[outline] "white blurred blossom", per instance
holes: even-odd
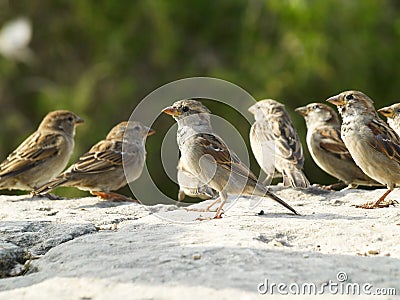
[[[7,22],[3,25],[0,31],[0,54],[6,58],[6,59],[20,61],[28,63],[33,59],[33,54],[32,50],[28,46],[30,42],[32,37],[32,25],[29,19],[22,17],[17,18]]]

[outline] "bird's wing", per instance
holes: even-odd
[[[339,129],[335,128],[327,127],[329,128],[325,128],[317,129],[315,132],[321,136],[321,140],[319,144],[320,147],[329,153],[341,159],[349,160],[353,160],[347,148],[341,138]]]
[[[95,174],[107,172],[113,170],[117,168],[122,168],[122,142],[118,141],[103,140],[98,143],[92,147],[89,151],[80,157],[79,160],[70,167],[69,172],[85,174]]]
[[[6,178],[11,176],[15,176],[32,168],[44,162],[48,159],[55,156],[59,153],[61,145],[65,142],[65,138],[60,134],[55,133],[49,134],[45,134],[37,132],[30,136],[13,152],[0,164],[0,178]]]
[[[220,138],[212,134],[202,133],[195,135],[197,142],[202,146],[200,151],[202,152],[201,155],[211,155],[215,160],[219,166],[229,171],[241,176],[246,179],[249,178],[257,182],[257,177],[243,164],[239,158],[233,151],[229,151],[228,147],[225,144]]]
[[[273,121],[268,122],[269,126],[261,126],[265,124],[260,124],[257,127],[256,133],[259,137],[260,140],[271,141],[275,142],[275,155],[289,161],[294,165],[301,166],[304,164],[304,159],[302,147],[300,140],[297,133],[292,124],[288,116],[285,114]]]
[[[95,145],[86,153],[81,156],[77,162],[70,167],[69,171],[74,173],[89,174],[97,174],[111,171],[117,168],[122,168],[122,142],[118,141],[102,140]]]
[[[400,164],[400,139],[398,135],[380,119],[375,119],[367,125],[374,135],[374,139],[369,142],[372,147],[385,155],[389,158],[395,161]]]

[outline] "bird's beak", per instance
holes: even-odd
[[[156,133],[156,131],[154,129],[150,128],[149,129],[147,133],[147,136],[150,136]]]
[[[341,106],[345,105],[345,102],[343,98],[338,95],[331,97],[326,100],[328,102],[332,104],[337,106]]]
[[[163,112],[172,116],[176,116],[180,115],[180,113],[175,107],[171,106],[169,107],[168,107],[164,109],[163,108]]]
[[[84,119],[83,119],[79,117],[77,117],[75,123],[76,124],[78,125],[84,123]]]
[[[253,105],[249,107],[248,110],[250,113],[255,114],[255,108],[256,110],[255,105]]]
[[[304,116],[306,116],[308,114],[308,110],[306,106],[301,106],[303,107],[299,107],[295,109],[295,111]]]
[[[394,110],[389,107],[384,107],[378,110],[378,112],[384,116],[388,118],[392,118],[394,115]]]

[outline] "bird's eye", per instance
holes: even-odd
[[[315,105],[311,108],[315,110],[319,108],[319,106],[317,105]]]
[[[71,122],[73,122],[73,117],[69,116],[71,117],[68,117],[68,121]]]
[[[350,94],[346,96],[346,100],[350,100],[354,99],[353,94]]]
[[[188,106],[184,106],[182,109],[183,112],[188,112],[189,111],[189,107]]]
[[[135,126],[134,129],[135,130],[137,131],[141,128],[139,126]]]
[[[398,110],[397,108],[397,113],[400,113],[400,107]]]

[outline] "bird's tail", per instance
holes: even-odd
[[[265,195],[266,196],[267,196],[274,200],[280,204],[294,213],[295,215],[299,215],[299,213],[293,208],[283,200],[271,192],[269,191],[267,191]]]
[[[291,170],[287,172],[284,172],[283,178],[283,182],[284,186],[289,186],[297,188],[307,188],[310,186],[310,182],[302,171],[303,170],[299,170],[295,169],[297,170]]]
[[[55,188],[62,185],[69,180],[64,177],[56,177],[47,183],[42,186],[35,189],[32,193],[33,195],[37,195],[46,194]]]

